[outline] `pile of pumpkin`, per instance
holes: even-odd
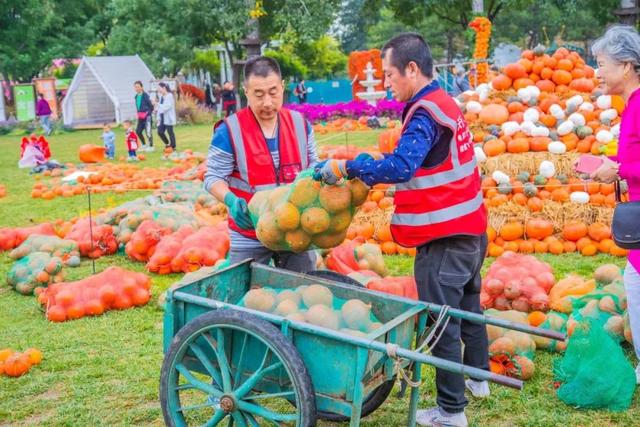
[[[11,377],[19,377],[27,373],[32,367],[41,363],[43,356],[42,352],[39,350],[31,347],[23,352],[17,352],[9,348],[0,349],[0,375],[5,375]]]
[[[46,170],[40,175],[34,175],[35,182],[31,192],[31,197],[51,200],[60,197],[72,197],[76,195],[85,194],[88,185],[93,193],[112,191],[119,193],[135,190],[151,190],[160,188],[167,180],[194,179],[198,177],[184,176],[204,161],[204,155],[187,151],[185,157],[174,160],[175,166],[168,168],[159,168],[141,167],[137,164],[125,163],[102,163],[85,165],[81,170],[72,164],[67,164],[65,169]]]

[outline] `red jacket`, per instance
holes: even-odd
[[[480,175],[476,162],[472,137],[462,113],[453,100],[441,88],[429,93],[412,105],[404,119],[403,130],[417,109],[422,107],[441,126],[451,132],[442,132],[440,139],[436,144],[445,143],[449,144],[449,153],[445,160],[439,164],[420,168],[409,182],[397,184],[394,200],[395,209],[391,222],[391,231],[396,242],[407,247],[416,247],[436,239],[453,235],[479,235],[486,232],[487,224],[487,216],[483,201]],[[429,154],[424,164],[429,164]]]
[[[138,138],[134,130],[130,128],[126,132],[126,138],[127,150],[129,151],[133,151],[137,150],[138,146]]]
[[[262,131],[252,111],[248,108],[244,108],[224,120],[228,128],[236,161],[236,168],[228,179],[230,191],[249,202],[255,192],[270,189],[293,182],[299,172],[308,166],[306,121],[300,113],[283,108],[279,113],[278,139],[279,147],[279,168],[276,168]],[[255,231],[240,229],[230,217],[228,226],[246,237],[256,239]]]

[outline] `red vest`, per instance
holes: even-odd
[[[255,192],[270,189],[293,182],[299,172],[308,167],[306,122],[301,114],[284,108],[279,111],[278,135],[279,167],[276,168],[271,154],[262,131],[252,111],[248,108],[244,108],[224,120],[228,128],[235,157],[236,167],[228,179],[229,188],[235,195],[244,199],[249,202]],[[229,227],[247,237],[256,239],[255,231],[241,229],[229,217]]]
[[[462,113],[453,100],[441,88],[429,93],[412,105],[406,115],[403,125],[403,132],[418,107],[424,109],[441,126],[451,130],[451,134],[444,132],[440,138],[448,138],[449,154],[443,162],[433,167],[420,167],[409,182],[397,184],[394,200],[395,209],[391,222],[391,231],[395,241],[406,247],[420,246],[430,241],[452,235],[479,235],[486,232],[487,224],[487,214],[484,206],[480,175],[476,162],[472,137]],[[436,144],[444,143],[440,140]]]

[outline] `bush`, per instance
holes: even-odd
[[[213,124],[213,112],[206,108],[198,104],[198,102],[191,96],[187,95],[181,97],[176,103],[176,113],[178,121],[182,123],[193,124]]]

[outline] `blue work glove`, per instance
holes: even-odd
[[[343,177],[347,177],[346,164],[346,160],[341,160],[329,159],[331,160],[326,160],[319,163],[315,166],[313,178],[318,181],[322,181],[327,184],[334,185]]]
[[[253,229],[254,227],[250,217],[247,202],[243,199],[238,197],[230,191],[224,196],[224,202],[228,209],[228,214],[240,228],[247,230]]]

